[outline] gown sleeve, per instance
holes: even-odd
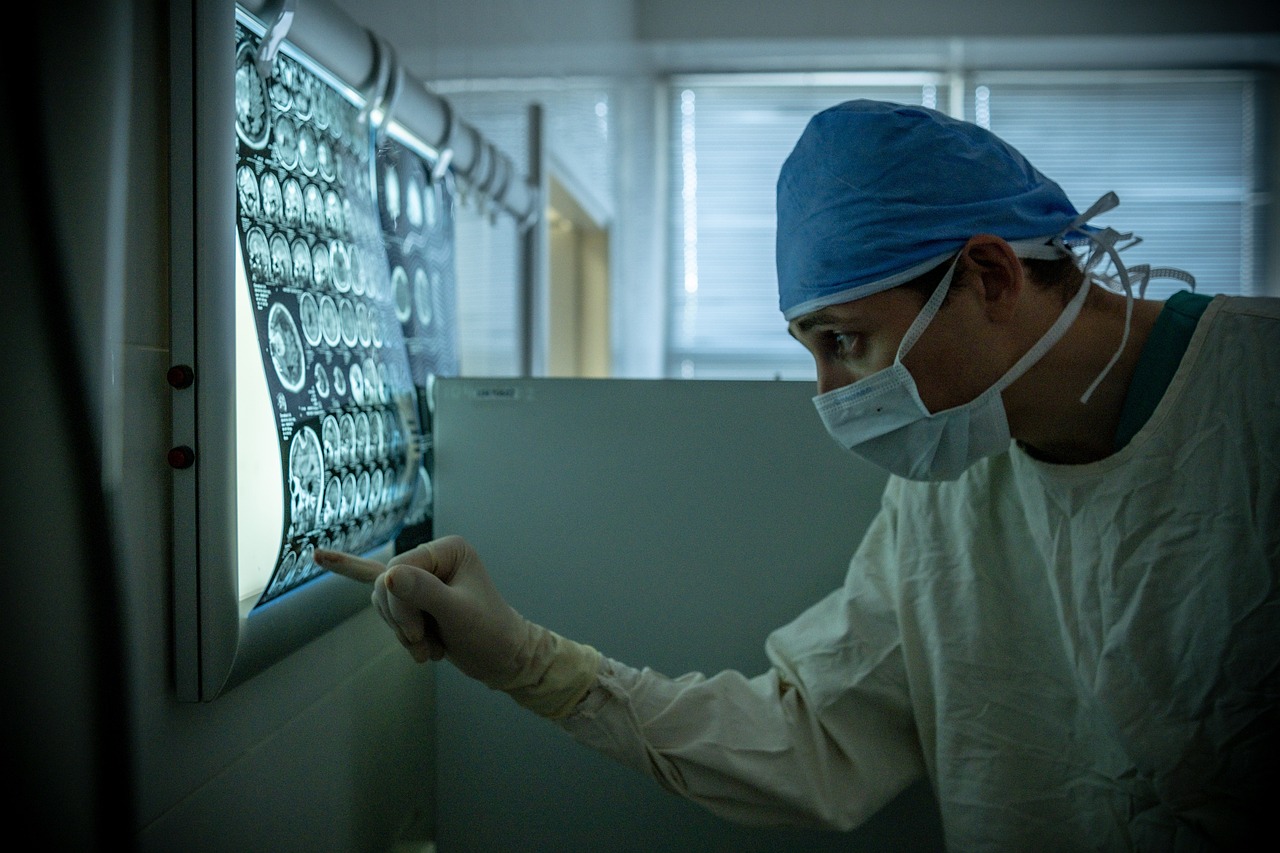
[[[895,607],[892,571],[896,509],[891,490],[852,561],[844,585],[768,637],[766,648],[771,667],[752,678],[730,669],[708,677],[695,671],[676,678],[603,658],[597,682],[572,714],[559,722],[577,741],[654,778],[665,788],[700,804],[721,817],[743,824],[819,827],[847,830],[859,825],[925,772],[912,714]]]

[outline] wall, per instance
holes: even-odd
[[[5,185],[22,191],[5,203],[6,219],[26,228],[11,235],[31,251],[15,256],[14,334],[5,336],[6,374],[23,378],[20,417],[7,418],[4,446],[5,601],[25,614],[4,628],[6,755],[21,759],[10,768],[22,788],[13,825],[26,826],[53,849],[386,851],[399,844],[420,848],[433,831],[432,670],[410,663],[370,607],[211,703],[183,703],[173,699],[171,606],[172,474],[165,461],[170,439],[168,291],[170,268],[168,190],[170,95],[167,51],[170,3],[98,1],[39,8],[31,22],[35,59],[20,69],[7,56]],[[172,108],[191,109],[190,96],[178,96]],[[18,174],[9,169],[11,152],[22,157]],[[22,133],[18,148],[9,146],[10,131]]]
[[[121,271],[100,263],[87,270],[85,279],[73,280],[58,249],[44,155],[45,127],[29,123],[45,92],[67,93],[49,79],[49,66],[16,62],[6,54],[2,67],[7,83],[0,92],[0,217],[10,242],[3,267],[6,327],[0,346],[8,402],[0,426],[0,598],[8,607],[0,626],[0,724],[5,732],[1,752],[10,782],[0,812],[8,826],[34,829],[48,848],[91,851],[129,837],[130,775],[121,774],[115,787],[103,786],[104,774],[129,762],[125,705],[116,698],[124,674],[114,553],[101,482],[98,440],[100,353],[87,354],[76,328],[103,328],[101,302],[74,298]],[[115,25],[99,10],[82,18],[97,38],[83,40],[84,31],[69,27],[67,38],[84,65],[117,76],[129,37],[129,26]],[[85,180],[81,210],[95,218],[119,211],[99,176]],[[110,147],[113,110],[110,104],[85,105],[95,121],[77,139],[101,147]],[[100,247],[102,234],[85,232],[84,242]]]
[[[1142,0],[1118,4],[1109,0],[1078,0],[1068,7],[1039,0],[983,0],[961,4],[944,0],[914,0],[907,6],[893,0],[794,0],[785,4],[758,2],[745,4],[734,0],[701,0],[693,3],[676,0],[636,0],[637,37],[645,41],[725,39],[789,39],[1048,36],[1149,35],[1184,33],[1254,33],[1278,28],[1280,17],[1275,8],[1247,0],[1208,3],[1201,0]]]
[[[606,75],[623,76],[673,70],[695,70],[690,64],[726,64],[759,70],[783,61],[797,69],[832,62],[863,67],[902,62],[902,48],[909,48],[912,63],[946,63],[967,52],[1011,53],[1019,61],[1124,64],[1159,55],[1165,65],[1195,64],[1211,53],[1231,64],[1275,60],[1275,39],[1280,33],[1280,10],[1251,0],[1177,0],[1116,3],[1105,0],[1081,0],[1067,9],[1046,0],[988,0],[961,4],[940,0],[914,0],[907,15],[902,3],[891,0],[801,0],[781,4],[766,0],[557,0],[533,5],[512,0],[438,0],[429,4],[403,0],[336,0],[353,18],[393,39],[402,63],[423,79]]]

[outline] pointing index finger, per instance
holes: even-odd
[[[316,549],[313,556],[315,560],[321,567],[333,572],[358,581],[372,583],[386,570],[386,566],[379,562],[339,551],[323,549]]]

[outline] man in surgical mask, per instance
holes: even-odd
[[[1109,193],[1083,213],[1015,150],[987,131],[921,107],[853,100],[813,117],[778,178],[778,279],[782,317],[818,365],[817,413],[840,445],[891,471],[882,508],[853,558],[844,585],[767,639],[770,668],[752,679],[732,672],[675,679],[627,665],[524,619],[503,600],[474,550],[457,536],[435,540],[382,565],[330,551],[316,554],[326,568],[373,583],[373,602],[418,661],[442,659],[562,726],[575,737],[733,821],[852,828],[924,775],[937,795],[948,846],[957,850],[1235,850],[1271,817],[1280,732],[1280,299],[1201,296],[1185,289],[1163,303],[1141,298],[1149,278],[1193,279],[1181,270],[1126,267],[1119,253],[1132,238],[1090,222],[1119,201]]]

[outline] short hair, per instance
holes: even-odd
[[[1065,307],[1080,287],[1084,273],[1076,256],[1070,255],[1054,259],[1040,259],[1020,258],[1028,277],[1034,285],[1047,290],[1056,290]],[[950,258],[917,277],[898,286],[919,294],[922,306],[931,297],[954,259]],[[949,300],[954,290],[949,290],[943,301]],[[957,276],[961,273],[958,267]]]

